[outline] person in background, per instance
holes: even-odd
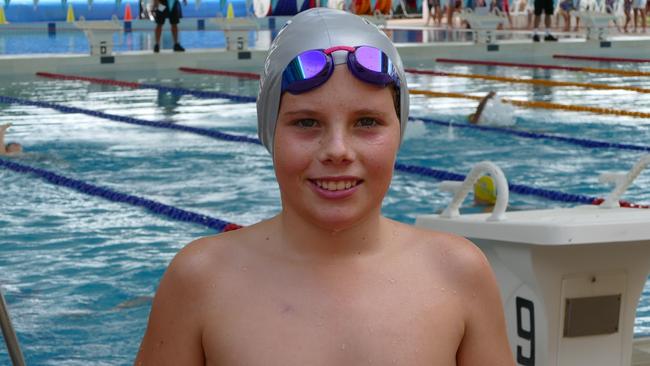
[[[638,27],[638,19],[639,15],[642,28],[642,33],[646,33],[647,24],[646,15],[646,6],[647,0],[632,0],[632,6],[634,14],[634,31],[636,34]]]
[[[176,52],[183,52],[186,50],[179,44],[178,25],[182,16],[182,12],[181,5],[178,0],[153,0],[153,8],[154,18],[156,23],[154,52],[157,53],[160,51],[160,44],[162,29],[166,19],[169,19],[172,37],[174,42],[173,51]],[[187,6],[187,0],[183,0],[183,4]]]
[[[427,3],[429,11],[429,15],[426,22],[425,26],[429,25],[429,21],[431,21],[432,25],[437,26],[441,26],[442,19],[441,4],[441,0],[427,0]]]
[[[625,20],[623,28],[623,30],[626,34],[628,31],[628,26],[631,20],[632,2],[634,0],[624,0],[624,8]]]
[[[0,125],[0,155],[13,155],[22,153],[22,145],[18,143],[12,142],[5,144],[5,135],[7,130],[11,125],[10,123],[6,124]]]
[[[477,124],[497,126],[511,126],[515,124],[514,113],[514,108],[509,104],[501,100],[501,97],[496,95],[496,92],[490,91],[486,96],[482,98],[474,113],[468,116],[468,121],[472,124]]]
[[[463,0],[447,0],[447,28],[452,29],[454,28],[453,20],[453,16],[455,12],[461,13],[463,5]]]
[[[545,34],[544,41],[557,41],[557,38],[553,36],[550,32],[551,26],[552,16],[554,12],[554,7],[553,0],[534,0],[534,27],[533,42],[539,42],[540,38],[538,34],[538,30],[541,20],[542,13],[544,13]]]

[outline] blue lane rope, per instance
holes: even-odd
[[[188,126],[167,122],[163,122],[149,121],[126,116],[122,116],[74,107],[70,107],[52,103],[36,101],[4,96],[0,96],[0,103],[13,103],[53,109],[66,113],[73,113],[84,114],[104,119],[137,125],[183,131],[226,141],[253,143],[261,145],[261,143],[258,139],[242,135],[236,135],[224,133],[218,131]]]
[[[54,109],[69,113],[81,113],[120,122],[153,127],[165,128],[189,132],[221,140],[250,143],[261,145],[261,142],[256,138],[239,135],[234,135],[207,129],[179,125],[166,122],[156,122],[137,119],[130,117],[113,115],[101,112],[87,110],[74,107],[68,107],[46,102],[31,101],[12,97],[0,96],[0,102],[9,103],[16,103]],[[591,197],[579,195],[569,194],[557,191],[536,188],[523,185],[509,184],[510,188],[513,193],[536,196],[555,201],[571,203],[591,203],[596,197]],[[418,166],[396,163],[394,170],[442,180],[456,180],[461,181],[465,179],[464,175]]]
[[[221,232],[229,226],[238,225],[223,220],[189,211],[148,199],[123,193],[107,188],[57,174],[53,172],[0,158],[0,166],[4,167],[15,172],[22,173],[31,174],[43,179],[50,183],[60,186],[67,187],[82,193],[103,198],[114,202],[123,203],[127,203],[131,205],[144,208],[156,214],[168,217],[174,220],[199,224]]]
[[[524,185],[511,183],[509,181],[508,185],[510,192],[525,195],[542,197],[549,200],[569,203],[592,204],[597,197],[588,196],[584,195],[572,194],[551,190],[532,187]],[[465,175],[419,166],[396,163],[395,170],[408,173],[429,177],[440,180],[460,181],[464,181],[466,177]]]
[[[218,92],[202,91],[176,87],[171,87],[155,84],[148,84],[140,83],[138,88],[145,89],[155,89],[162,92],[166,92],[178,96],[187,95],[191,95],[198,98],[207,99],[211,99],[215,98],[220,99],[228,99],[236,102],[247,103],[253,103],[257,101],[257,97],[241,96]]]
[[[409,120],[414,121],[420,120],[425,123],[443,126],[452,126],[458,128],[472,128],[484,131],[496,132],[521,137],[535,139],[546,139],[558,141],[589,148],[609,148],[630,150],[639,151],[650,151],[650,146],[617,143],[604,141],[568,137],[550,134],[530,132],[510,129],[502,127],[486,126],[464,123],[449,122],[420,117],[409,117]]]

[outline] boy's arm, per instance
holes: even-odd
[[[457,366],[481,365],[502,366],[515,366],[514,359],[508,343],[504,313],[499,291],[494,275],[486,258],[478,248],[473,245],[465,259],[467,271],[465,271],[468,294],[465,311],[466,315],[464,336],[457,352]]]
[[[134,365],[205,365],[202,341],[200,310],[201,266],[196,264],[200,259],[191,245],[179,252],[166,271],[161,281],[153,301],[148,325]]]
[[[6,152],[5,147],[5,143],[4,141],[6,130],[12,125],[10,123],[6,124],[0,125],[0,154],[5,154]]]

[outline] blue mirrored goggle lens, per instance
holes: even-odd
[[[288,82],[292,82],[309,79],[313,78],[323,71],[327,63],[327,56],[320,51],[314,50],[305,52],[299,55],[291,61],[285,70],[285,76]]]
[[[388,73],[392,71],[392,63],[386,54],[382,51],[376,48],[367,46],[362,46],[357,48],[355,52],[356,61],[367,70],[379,73]]]

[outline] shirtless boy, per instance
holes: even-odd
[[[408,117],[408,91],[401,60],[386,35],[360,17],[333,9],[315,8],[296,15],[274,40],[265,64],[257,106],[260,138],[271,153],[282,199],[282,210],[277,216],[249,227],[192,242],[178,253],[162,278],[152,306],[148,327],[136,360],[136,365],[277,365],[288,366],[347,365],[468,365],[513,366],[498,289],[486,259],[472,243],[454,235],[423,230],[382,217],[381,204],[391,180],[397,152]]]

